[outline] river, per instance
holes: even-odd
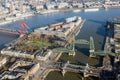
[[[31,31],[36,28],[41,27],[54,23],[62,21],[64,21],[65,18],[75,16],[80,16],[84,19],[86,19],[86,21],[83,27],[80,32],[76,38],[79,39],[84,39],[89,40],[89,37],[92,36],[93,36],[95,43],[95,48],[96,50],[100,50],[103,49],[105,34],[105,28],[106,20],[109,18],[119,17],[120,15],[120,9],[111,9],[107,10],[101,9],[101,10],[93,12],[86,12],[82,11],[77,13],[73,12],[67,12],[57,13],[46,15],[36,15],[32,17],[25,19],[24,20],[27,25],[29,31]],[[70,59],[72,64],[72,60],[73,62],[77,62],[79,64],[86,64],[88,61],[89,49],[89,45],[76,45],[77,53],[75,57],[68,57],[68,55],[65,55],[61,58],[65,59],[63,58],[67,59],[65,60]],[[80,80],[80,75],[71,73],[67,73],[64,77],[62,77],[60,72],[51,72],[46,79],[47,80],[76,80]],[[1,50],[4,46],[3,45],[10,42],[11,41],[17,38],[19,36],[13,36],[9,34],[0,34],[0,48]],[[1,26],[0,27],[1,28],[5,28],[10,29],[19,30],[19,25],[21,21],[18,21],[13,23]],[[71,79],[68,79],[69,78]]]

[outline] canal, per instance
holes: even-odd
[[[82,11],[77,13],[73,12],[65,12],[52,14],[46,15],[36,15],[32,17],[25,19],[24,20],[26,23],[29,31],[31,31],[36,28],[41,27],[54,23],[62,21],[64,21],[65,18],[75,16],[80,16],[84,19],[86,19],[86,21],[83,27],[80,32],[76,38],[77,39],[84,39],[89,40],[89,37],[92,36],[93,36],[95,43],[95,48],[96,50],[100,50],[103,49],[105,34],[105,28],[106,20],[109,18],[119,17],[120,15],[120,9],[111,9],[107,10],[101,9],[101,10],[93,12],[86,12]],[[69,56],[65,54],[63,55],[62,56],[60,60],[67,61],[65,60],[70,60],[71,63],[83,64],[84,66],[87,62],[88,64],[89,49],[89,45],[76,45],[77,52],[75,56]],[[46,80],[77,80],[81,80],[81,75],[79,74],[71,73],[69,72],[63,77],[60,72],[52,72],[47,76]],[[19,36],[15,36],[8,34],[2,34],[1,32],[0,37],[0,48],[1,50],[4,46],[3,45],[10,42],[11,41],[17,38]],[[19,30],[19,27],[20,21],[18,21],[13,23],[1,26],[0,27],[1,28],[5,28],[10,29]],[[90,78],[86,80],[91,80],[91,78]]]

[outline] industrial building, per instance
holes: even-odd
[[[80,25],[82,21],[81,17],[73,16],[75,17],[66,18],[66,22],[65,23],[61,22],[54,24],[52,24],[52,25],[40,28],[34,30],[34,34],[38,34],[36,35],[40,34],[39,35],[43,34],[50,35],[55,35],[59,37],[66,37],[71,33],[69,32],[75,31],[73,30],[77,28],[76,27]]]

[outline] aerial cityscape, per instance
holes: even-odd
[[[120,22],[120,0],[0,0],[0,80],[120,80]]]

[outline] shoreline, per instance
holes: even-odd
[[[83,11],[88,12],[84,10],[87,9],[99,9],[96,11],[103,10],[116,9],[120,9],[120,5],[119,7],[110,7],[104,8],[106,7],[100,7],[88,8],[78,8],[66,9],[62,9],[58,10],[60,9],[55,9],[50,12],[47,12],[48,11],[50,10],[46,10],[46,12],[45,12],[41,12],[39,11],[38,13],[34,13],[37,14],[44,15],[48,14],[52,14],[62,12],[70,12],[70,11],[77,13],[77,11],[75,12],[75,10],[79,10],[78,12],[79,12]],[[92,11],[87,11],[90,12],[94,12]]]
[[[38,14],[40,15],[44,15],[57,13],[61,12],[59,13],[64,12],[71,12],[71,11],[75,13],[81,12],[81,11],[88,12],[93,12],[101,10],[105,10],[114,9],[120,9],[120,7],[109,7],[106,9],[102,7],[97,7],[93,8],[76,8],[68,9],[64,9],[58,10],[60,9],[52,10],[52,12],[42,12],[41,14],[40,10],[38,13],[33,13],[29,16],[27,15],[21,18],[22,19],[16,18],[16,17],[11,20],[3,20],[0,22],[0,26],[12,23],[13,22],[20,21],[18,20],[23,20],[29,17],[32,17]],[[95,10],[91,11],[85,11],[85,9],[99,9],[97,10],[93,11]],[[78,11],[75,12],[75,10],[80,10],[77,12]],[[47,10],[46,9],[46,11],[47,11]],[[8,18],[9,18],[9,17],[8,16]]]
[[[33,13],[29,13],[31,14],[26,15],[28,14],[24,15],[23,14],[21,18],[21,16],[17,17],[7,17],[7,18],[0,21],[0,26],[12,23],[17,21],[26,19],[26,18],[35,16],[35,14]]]

